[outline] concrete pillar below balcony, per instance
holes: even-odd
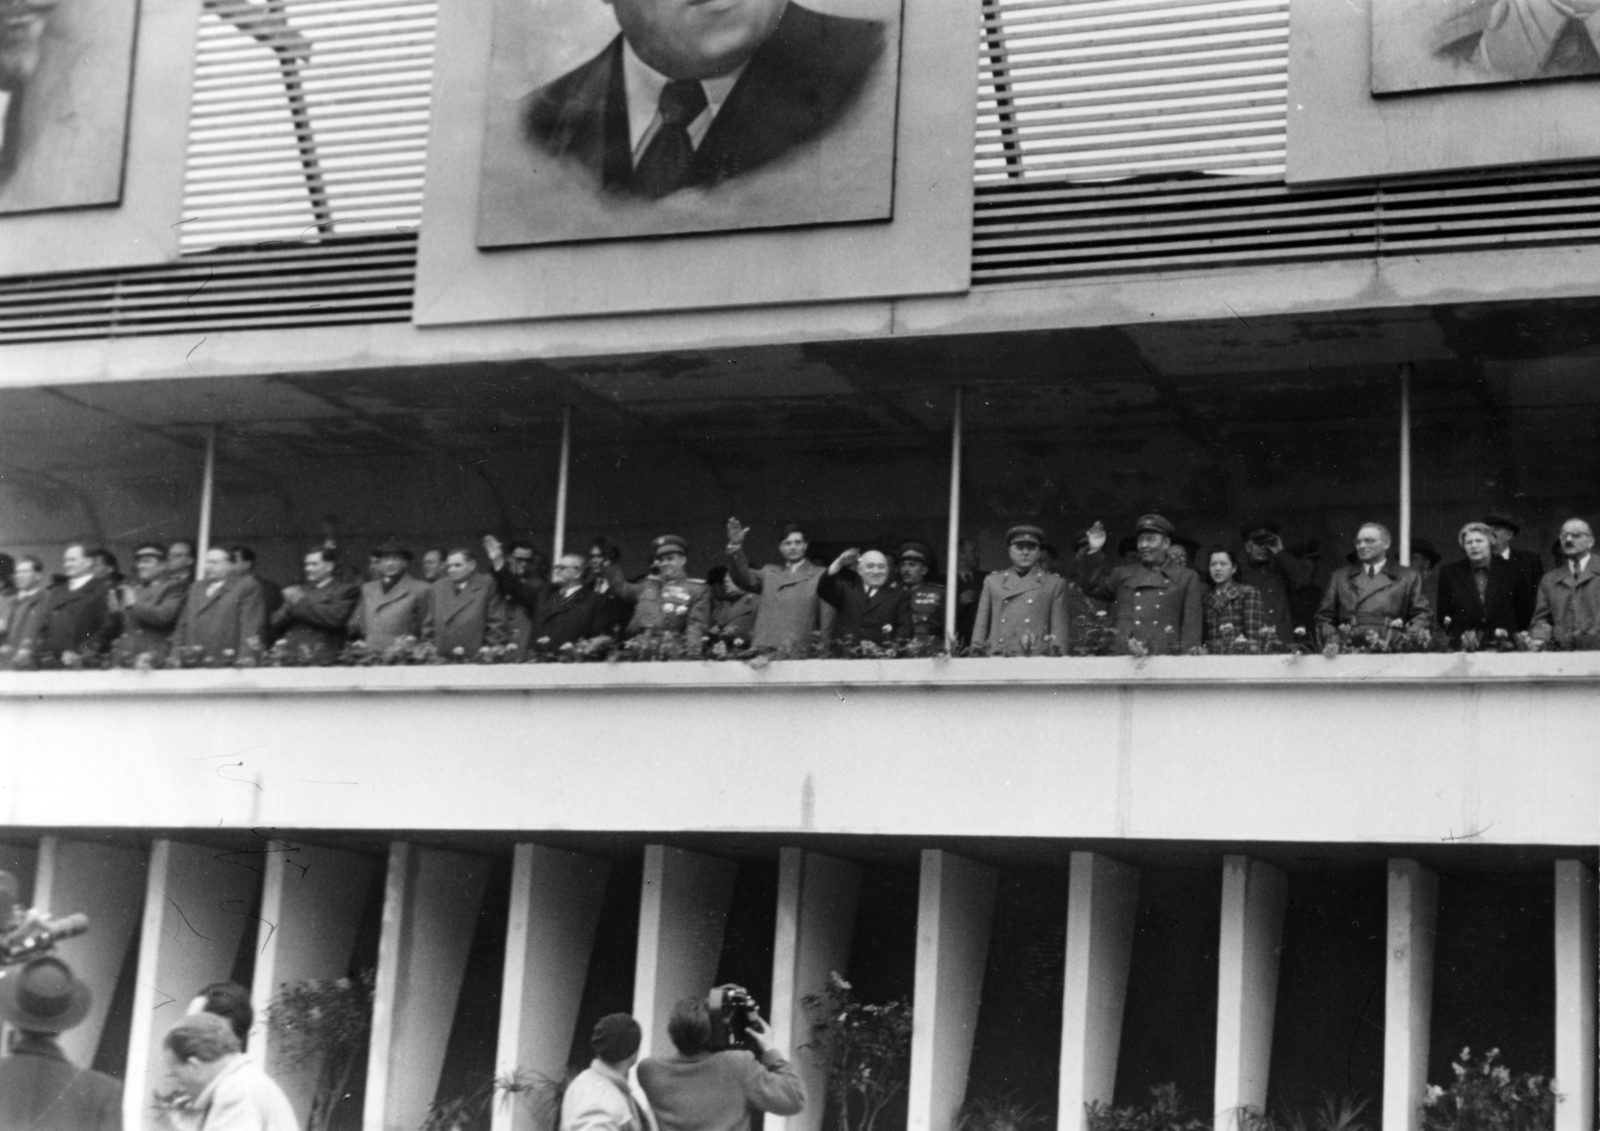
[[[40,838],[37,877],[33,887],[35,905],[58,917],[84,911],[90,918],[89,933],[57,944],[56,953],[94,992],[90,1012],[82,1024],[60,1035],[59,1043],[72,1063],[82,1066],[93,1064],[121,971],[143,914],[147,858],[142,850],[49,837]]]
[[[248,911],[260,877],[256,870],[233,863],[215,848],[161,839],[151,844],[146,880],[127,1069],[124,1085],[124,1123],[127,1128],[156,1127],[150,1099],[165,1077],[166,1056],[162,1042],[168,1030],[183,1017],[190,1001],[206,984],[229,979],[250,919]]]
[[[939,850],[922,851],[915,973],[913,1034],[908,1097],[908,1126],[911,1131],[951,1131],[965,1095],[986,961],[998,876],[997,870]]]
[[[682,997],[706,995],[716,975],[738,865],[733,861],[659,845],[650,845],[645,848],[633,1013],[644,1034],[640,1056],[674,1055],[666,1027],[673,1004]]]
[[[1555,1131],[1593,1131],[1596,1109],[1597,1048],[1596,1043],[1596,872],[1575,859],[1555,861],[1556,1060],[1555,1085],[1562,1098],[1555,1111]]]
[[[784,1053],[793,1061],[806,1086],[808,1100],[804,1111],[793,1117],[766,1116],[766,1131],[820,1131],[826,1102],[827,1075],[813,1056],[796,1051],[810,1039],[811,1018],[801,1001],[806,996],[823,992],[830,972],[847,973],[862,876],[861,866],[819,853],[790,847],[781,849],[770,1021]]]
[[[1387,964],[1385,1010],[1384,1082],[1381,1131],[1417,1131],[1420,1125],[1420,1110],[1425,1094],[1430,1032],[1438,893],[1438,876],[1411,859],[1391,859],[1388,864]]]
[[[1058,1131],[1085,1131],[1085,1105],[1112,1102],[1136,919],[1139,870],[1093,852],[1072,852],[1066,933],[1062,1033],[1059,1085]]]
[[[349,975],[357,935],[380,861],[364,854],[274,840],[265,847],[261,921],[273,927],[258,949],[251,994],[256,1016],[250,1047],[290,1098],[302,1126],[306,1125],[316,1082],[315,1067],[291,1068],[282,1042],[273,1038],[267,1025],[270,1001],[288,984],[309,980],[333,980]]]
[[[495,1074],[503,1078],[527,1070],[556,1081],[563,1079],[610,870],[607,860],[525,843],[515,845]],[[536,1091],[529,1097],[497,1097],[492,1116],[492,1131],[549,1131],[556,1113],[545,1110]]]
[[[1288,882],[1285,873],[1241,854],[1224,857],[1219,955],[1217,1047],[1213,1109],[1217,1114],[1217,1131],[1231,1131],[1239,1126],[1240,1108],[1265,1109]]]
[[[393,842],[389,855],[368,1067],[363,1131],[412,1131],[422,1123],[436,1093],[487,877],[487,862],[476,857]]]

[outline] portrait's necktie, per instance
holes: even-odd
[[[673,80],[663,88],[659,102],[660,126],[643,154],[635,171],[634,182],[640,194],[656,199],[676,191],[684,185],[694,153],[693,145],[687,128],[705,109],[708,103],[700,82],[696,80]]]

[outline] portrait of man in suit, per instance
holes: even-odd
[[[479,241],[484,246],[889,218],[892,201],[894,98],[898,67],[899,0],[554,0],[543,7],[573,13],[565,45],[541,43],[524,29],[530,0],[498,0]]]

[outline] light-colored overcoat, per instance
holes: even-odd
[[[385,651],[403,636],[422,640],[431,604],[431,588],[427,583],[410,576],[403,576],[385,593],[382,582],[377,580],[366,582],[362,588],[361,598],[350,625],[351,635],[363,638],[368,646],[377,651]]]
[[[1544,574],[1539,586],[1531,630],[1534,638],[1564,645],[1571,644],[1576,636],[1600,635],[1600,554],[1592,553],[1586,567],[1575,579],[1566,563]]]
[[[1064,651],[1068,645],[1069,631],[1067,599],[1068,583],[1062,576],[1046,572],[1036,566],[1023,576],[1014,568],[988,574],[984,579],[973,628],[972,646],[999,655],[1029,652],[1042,655],[1051,650]]]
[[[214,593],[208,593],[211,583],[204,580],[191,583],[172,640],[173,649],[199,647],[203,658],[229,660],[258,652],[266,620],[264,603],[260,587],[251,578],[232,576],[224,580]],[[224,656],[231,650],[233,657]]]
[[[824,566],[805,560],[792,569],[774,563],[753,571],[743,550],[730,550],[724,555],[730,575],[739,588],[759,595],[751,643],[754,648],[787,651],[803,650],[811,643],[812,634],[820,629],[818,584],[825,571]]]
[[[1359,633],[1371,631],[1386,635],[1398,619],[1406,629],[1428,630],[1432,623],[1432,609],[1424,592],[1419,572],[1388,558],[1374,577],[1367,578],[1364,565],[1359,564],[1337,569],[1330,578],[1315,620],[1320,638],[1326,640],[1339,626],[1350,625]]]

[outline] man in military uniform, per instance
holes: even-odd
[[[687,542],[677,535],[662,535],[652,542],[653,573],[637,583],[626,581],[617,562],[607,562],[607,583],[621,598],[633,604],[633,613],[626,630],[628,638],[643,637],[655,642],[681,641],[688,655],[699,656],[710,621],[710,591],[706,581],[687,577]]]
[[[1038,568],[1043,532],[1036,525],[1014,525],[1006,534],[1013,568],[986,576],[973,628],[972,646],[993,655],[1042,654],[1064,651],[1069,643],[1067,580]]]
[[[913,630],[913,639],[920,642],[943,640],[945,629],[945,586],[931,583],[927,580],[933,566],[933,554],[924,543],[912,541],[901,545],[898,556],[900,583],[908,591]]]
[[[1135,542],[1139,557],[1138,564],[1110,565],[1103,553],[1107,533],[1098,521],[1089,531],[1089,554],[1083,561],[1086,595],[1110,602],[1120,651],[1153,654],[1182,654],[1200,646],[1202,635],[1201,583],[1196,572],[1173,563],[1168,558],[1176,528],[1161,515],[1145,514],[1136,523]]]
[[[137,547],[134,554],[136,581],[124,584],[114,593],[121,630],[113,649],[120,659],[135,661],[142,655],[149,655],[152,662],[159,664],[164,660],[187,594],[187,584],[167,573],[164,548],[157,543],[146,543]]]

